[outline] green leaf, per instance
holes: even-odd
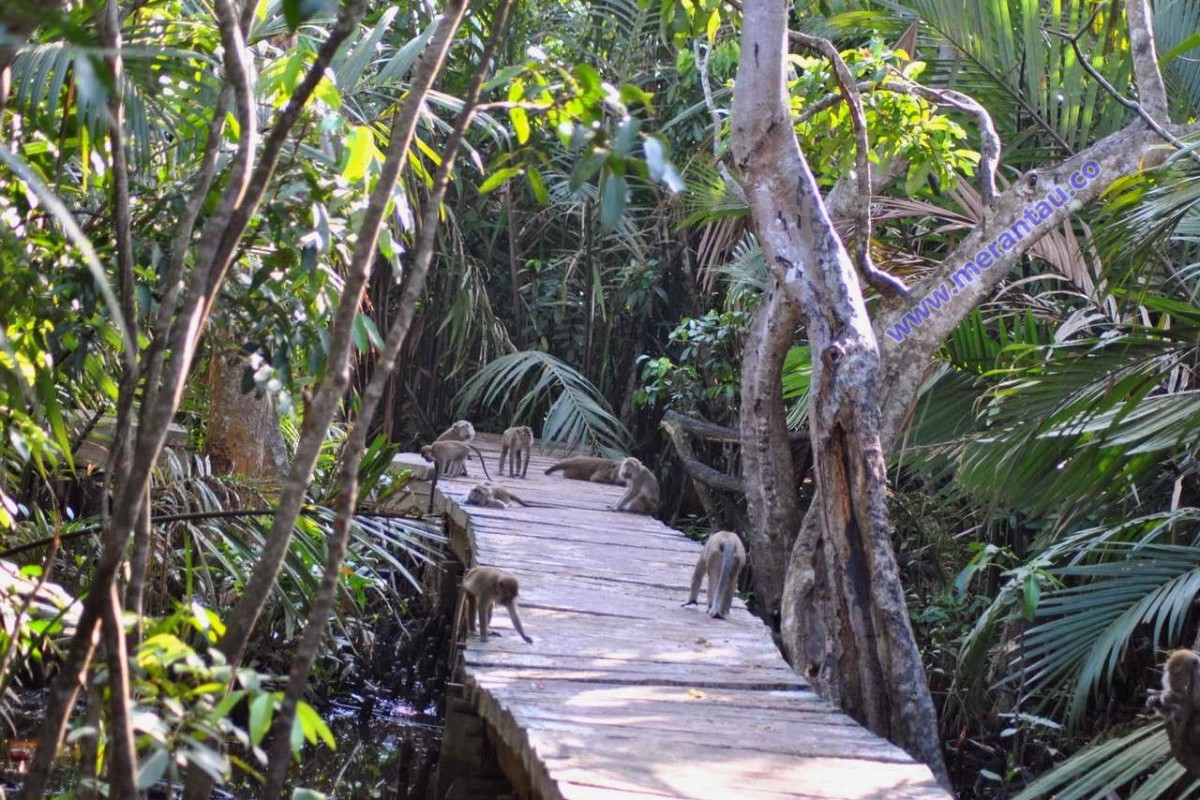
[[[589,65],[581,63],[576,65],[573,71],[574,75],[581,85],[585,97],[589,99],[599,97],[602,93],[602,82],[598,72],[594,68]]]
[[[1188,36],[1176,46],[1159,57],[1159,64],[1161,65],[1175,58],[1192,49],[1200,46],[1200,30]]]
[[[336,750],[336,741],[330,729],[313,707],[304,701],[298,701],[296,708],[296,724],[301,727],[305,739],[312,743],[316,743],[319,739],[331,749]]]
[[[530,167],[526,170],[526,176],[532,191],[539,204],[546,205],[549,203],[549,195],[543,178],[540,172],[536,168]]]
[[[517,106],[509,109],[509,115],[512,122],[517,139],[518,144],[524,144],[528,141],[530,134],[530,127],[526,110],[523,107]]]
[[[484,194],[489,193],[502,185],[514,176],[521,174],[524,169],[517,167],[507,167],[499,170],[488,176],[488,177],[479,188],[479,193]]]
[[[621,102],[631,108],[639,104],[649,111],[653,109],[652,101],[653,95],[637,86],[630,84],[625,84],[621,86],[619,91]]]
[[[169,750],[165,748],[158,748],[140,765],[137,780],[137,785],[140,790],[145,790],[159,781],[164,775],[171,760],[171,755]]]
[[[1031,572],[1025,579],[1023,587],[1023,610],[1026,619],[1031,620],[1035,618],[1037,608],[1040,597],[1040,581],[1039,576],[1035,573]]]
[[[605,178],[601,206],[601,222],[603,227],[608,228],[614,227],[624,213],[626,205],[627,187],[625,179],[621,175],[609,174]]]
[[[303,22],[303,18],[300,6],[301,0],[283,0],[282,7],[285,23],[290,31],[294,32],[299,26]]]
[[[377,152],[373,131],[367,126],[359,125],[353,127],[345,142],[346,152],[345,164],[342,169],[342,177],[351,182],[358,182],[365,178]]]
[[[254,698],[250,703],[249,726],[248,732],[251,741],[255,746],[259,745],[270,728],[275,706],[275,697],[273,693],[263,693]]]

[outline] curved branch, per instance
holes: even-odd
[[[872,229],[870,209],[872,193],[872,185],[869,155],[870,149],[865,116],[857,85],[847,65],[835,46],[829,40],[789,30],[789,39],[824,56],[833,68],[836,80],[848,106],[856,143],[856,170],[857,193],[852,215],[857,234],[854,251],[856,265],[867,283],[886,297],[905,297],[908,291],[903,281],[875,267],[870,257],[870,244]]]

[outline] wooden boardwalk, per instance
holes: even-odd
[[[542,508],[492,509],[462,504],[468,490],[483,477],[473,456],[467,467],[472,477],[440,480],[435,501],[457,531],[468,565],[498,566],[519,576],[523,623],[534,644],[525,644],[512,629],[506,613],[498,609],[492,624],[503,635],[482,645],[476,637],[467,644],[462,679],[466,696],[499,744],[501,765],[521,796],[585,800],[845,798],[891,800],[949,798],[925,767],[815,696],[782,659],[766,627],[737,599],[728,620],[709,620],[701,605],[682,607],[701,546],[653,518],[610,511],[623,487],[569,480],[542,472],[557,459],[534,453],[526,480],[498,475],[498,437],[482,435],[476,440],[495,481]]]

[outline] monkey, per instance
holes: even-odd
[[[1172,652],[1164,665],[1161,691],[1152,691],[1146,702],[1147,707],[1161,712],[1165,717],[1165,725],[1173,754],[1179,762],[1190,769],[1189,764],[1194,763],[1200,750],[1200,691],[1200,655],[1188,649],[1179,649]]]
[[[620,462],[613,459],[581,456],[566,459],[555,464],[545,470],[545,474],[550,474],[561,469],[565,478],[579,480],[618,485],[622,485],[622,480],[618,476]]]
[[[458,420],[451,425],[448,429],[438,436],[435,441],[453,441],[470,442],[475,438],[476,434],[475,428],[471,422],[466,420]]]
[[[659,484],[653,473],[634,457],[629,457],[620,462],[618,475],[627,485],[627,490],[617,503],[614,510],[619,511],[625,510],[632,513],[653,515],[657,512],[660,498]]]
[[[1171,714],[1188,705],[1194,710],[1200,711],[1200,657],[1194,651],[1179,648],[1171,653],[1164,665],[1160,691],[1152,691],[1146,702],[1147,708]]]
[[[525,507],[533,507],[539,505],[526,502],[505,487],[484,483],[473,487],[467,495],[465,502],[469,504],[497,508],[506,508],[516,504]]]
[[[465,465],[473,449],[478,456],[485,476],[491,480],[482,453],[472,445],[465,442],[442,440],[421,447],[420,452],[424,460],[434,463],[434,472],[431,484],[427,513],[433,513],[437,482],[440,476],[453,477],[460,475],[467,477]]]
[[[509,461],[510,477],[516,477],[519,469],[521,478],[525,478],[527,471],[534,437],[532,429],[528,426],[508,427],[502,435],[501,450],[499,460],[499,472],[503,475],[506,455]]]
[[[708,602],[707,615],[715,619],[724,619],[729,613],[740,573],[746,561],[745,549],[738,535],[729,531],[720,531],[711,535],[706,541],[693,573],[689,599],[683,606],[696,605],[701,583],[707,572],[707,583],[706,594]]]
[[[455,621],[454,642],[458,642],[462,615],[465,607],[469,635],[475,631],[475,620],[477,615],[481,642],[487,642],[493,608],[497,603],[506,607],[514,627],[526,644],[533,644],[533,639],[525,634],[518,612],[517,599],[519,588],[518,579],[510,573],[491,567],[473,567],[464,574]]]
[[[470,456],[470,451],[474,451],[478,457],[486,477],[490,480],[490,474],[487,469],[483,454],[475,447],[465,442],[446,440],[440,440],[422,447],[420,453],[425,460],[434,463],[437,477],[454,477],[459,476],[468,477],[466,470],[466,462]]]

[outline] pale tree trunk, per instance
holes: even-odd
[[[932,705],[905,609],[887,526],[884,456],[899,435],[929,361],[943,340],[1039,239],[1121,177],[1162,160],[1165,143],[1196,129],[1167,125],[1161,79],[1154,62],[1149,14],[1145,0],[1129,0],[1129,18],[1141,107],[1135,109],[1157,132],[1138,122],[1063,163],[1026,175],[997,197],[985,186],[984,220],[933,275],[899,301],[887,301],[873,330],[861,309],[861,292],[794,138],[782,84],[786,14],[777,0],[751,0],[745,7],[742,57],[735,92],[734,152],[743,171],[764,254],[783,287],[804,310],[813,356],[812,430],[818,490],[791,553],[782,600],[782,643],[795,669],[810,676],[818,690],[928,764],[945,780]],[[766,369],[742,400],[743,433],[767,430],[765,394],[775,390]],[[759,446],[765,456],[759,475],[779,475],[780,460]],[[756,325],[784,337],[790,327],[756,320]],[[778,536],[765,522],[762,509],[751,503],[755,524]],[[784,307],[763,302],[767,313],[784,320]],[[932,309],[926,299],[933,296],[940,302]]]
[[[800,515],[781,384],[781,376],[785,357],[794,340],[801,317],[799,306],[775,282],[756,310],[746,336],[741,378],[742,407],[753,406],[753,412],[740,414],[742,471],[750,525],[747,531],[752,587],[760,615],[773,624],[781,609],[781,595],[788,558],[799,527]]]
[[[886,468],[879,436],[879,351],[854,267],[831,221],[795,136],[785,84],[787,5],[781,0],[751,0],[745,7],[741,53],[733,107],[733,147],[765,258],[785,292],[800,305],[813,357],[810,420],[818,498],[811,513],[820,514],[825,578],[829,603],[823,619],[826,636],[832,639],[844,691],[837,697],[845,709],[931,766],[941,781],[946,779],[936,728],[936,717],[908,616],[891,545],[886,502]]]

